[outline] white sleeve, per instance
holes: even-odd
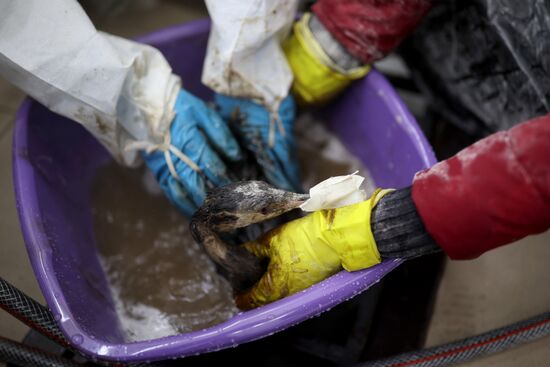
[[[292,79],[292,73],[280,45],[281,39],[287,35],[296,15],[297,0],[226,0],[222,1],[206,0],[206,4],[213,23],[209,39],[202,79],[203,83],[220,93],[233,96],[256,99],[273,112],[278,109],[279,102],[288,94]]]
[[[0,0],[0,75],[17,86],[53,111],[83,124],[98,140],[104,144],[117,160],[128,165],[136,163],[136,151],[125,151],[126,145],[138,139],[160,143],[174,115],[173,108],[181,83],[159,51],[151,47],[97,31],[79,4],[74,0]]]

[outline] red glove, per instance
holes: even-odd
[[[383,57],[393,50],[416,26],[431,7],[433,0],[318,0],[312,8],[312,10],[323,24],[340,43],[353,55],[364,63],[369,64]]]
[[[509,130],[494,134],[463,150],[453,157],[417,174],[413,182],[413,200],[427,230],[433,238],[452,259],[467,259],[474,258],[491,249],[512,242],[528,235],[542,232],[550,228],[550,113],[548,115],[523,123]]]

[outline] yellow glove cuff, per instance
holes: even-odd
[[[312,104],[322,103],[332,98],[344,89],[352,81],[364,77],[370,70],[370,66],[368,65],[348,70],[343,70],[336,65],[324,51],[312,34],[308,25],[311,14],[307,12],[301,19],[294,24],[294,32],[283,44],[283,49],[294,75],[294,79],[292,91],[297,101],[301,103]]]
[[[386,193],[393,191],[390,189],[383,190],[377,189],[368,200],[355,204],[331,210],[324,210],[327,222],[322,234],[328,246],[338,253],[342,263],[342,267],[348,271],[353,271],[367,268],[372,266],[381,262],[381,258],[377,248],[371,228],[371,213],[373,208]]]

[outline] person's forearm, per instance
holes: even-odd
[[[294,20],[297,6],[297,0],[284,1],[280,0],[251,0],[247,1],[233,0],[221,1],[207,0],[206,3],[212,23],[202,77],[202,82],[220,94],[236,97],[256,100],[273,112],[277,110],[279,104],[288,94],[292,80],[292,72],[288,66],[280,45],[282,38],[287,35]]]
[[[489,250],[512,242],[528,235],[542,232],[550,228],[550,114],[524,123],[509,130],[494,134],[476,143],[460,152],[456,155],[416,175],[412,187],[412,198],[427,230],[436,242],[452,259],[467,259],[474,258]]]
[[[179,78],[172,74],[170,67],[157,49],[97,31],[78,3],[73,0],[20,0],[8,2],[0,15],[0,75],[55,112],[81,123],[104,144],[117,159],[128,164],[133,163],[136,152],[124,152],[125,144],[133,140],[151,140],[160,142],[173,117],[172,108],[180,88]]]
[[[295,24],[293,36],[286,41],[284,46],[288,61],[294,73],[293,93],[301,104],[319,104],[326,103],[344,90],[355,80],[363,78],[368,73],[373,62],[387,55],[412,31],[431,7],[432,0],[390,0],[386,1],[370,0],[319,0],[312,8],[312,13],[307,13]]]

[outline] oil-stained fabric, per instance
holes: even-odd
[[[137,151],[126,152],[125,147],[134,140],[145,140],[160,144],[174,116],[173,106],[180,89],[180,79],[173,74],[169,65],[159,51],[152,47],[97,31],[76,0],[1,0],[0,5],[0,75],[53,111],[80,123],[98,139],[118,161],[130,165],[137,163]]]
[[[550,228],[550,123],[550,114],[541,117],[520,124],[509,130],[496,133],[463,150],[453,157],[441,162],[426,170],[416,174],[413,183],[413,200],[427,230],[436,242],[452,259],[472,259],[489,250],[512,242],[531,234],[540,233]]]
[[[505,130],[519,123],[550,112],[550,30],[550,0],[519,1],[513,0],[453,0],[437,2],[420,26],[402,46],[400,51],[422,91],[430,97],[432,105],[449,121],[471,135],[483,136],[499,130]]]
[[[297,0],[252,0],[248,1],[232,0],[221,1],[207,0],[206,3],[212,23],[202,78],[203,83],[218,93],[235,97],[253,99],[261,103],[271,112],[276,112],[281,102],[288,94],[292,80],[292,73],[283,54],[280,43],[288,33],[296,15]]]
[[[323,24],[340,43],[353,55],[366,64],[382,58],[390,52],[414,29],[431,7],[433,0],[318,0],[311,9]]]

